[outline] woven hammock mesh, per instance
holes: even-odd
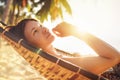
[[[76,71],[76,72],[69,69],[65,67],[58,64],[59,60],[55,62],[53,62],[40,55],[41,53],[36,52],[36,50],[34,51],[32,51],[26,48],[22,45],[20,44],[22,40],[20,40],[17,42],[13,40],[4,34],[7,31],[3,29],[2,29],[0,25],[0,31],[2,35],[2,36],[8,43],[10,45],[24,58],[27,62],[31,64],[31,66],[35,68],[38,72],[48,80],[92,80],[90,79],[94,80],[109,80],[105,78],[104,77],[95,75],[90,73],[90,77],[92,74],[92,78],[89,79],[89,78],[85,76],[82,74],[80,74],[80,67],[78,71]],[[64,62],[68,64],[70,63]]]
[[[40,74],[46,78],[46,79],[51,80],[91,80],[86,77],[77,73],[67,69],[58,65],[57,64],[50,61],[40,56],[40,55],[33,52],[29,50],[17,43],[13,41],[4,35],[1,36],[17,51],[25,60],[31,64],[31,66],[33,66],[36,70],[40,72]]]

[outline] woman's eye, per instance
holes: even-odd
[[[39,30],[34,30],[33,36],[34,34],[35,36],[35,33]]]
[[[38,30],[34,30],[34,33],[38,32]]]
[[[37,32],[37,30],[34,30],[34,32]]]

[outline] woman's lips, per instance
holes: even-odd
[[[47,39],[52,35],[49,33],[47,33]]]

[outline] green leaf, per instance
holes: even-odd
[[[61,3],[66,10],[71,16],[72,12],[72,11],[69,4],[68,4],[67,0],[60,0]]]
[[[42,21],[47,20],[47,18],[50,8],[51,0],[46,0],[44,4],[40,10],[35,14],[41,17],[40,18],[41,22],[44,22]]]
[[[63,19],[63,17],[62,8],[60,6],[58,9],[60,17]]]

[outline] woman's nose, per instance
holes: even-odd
[[[42,27],[43,31],[45,32],[49,32],[49,29],[45,27]]]

